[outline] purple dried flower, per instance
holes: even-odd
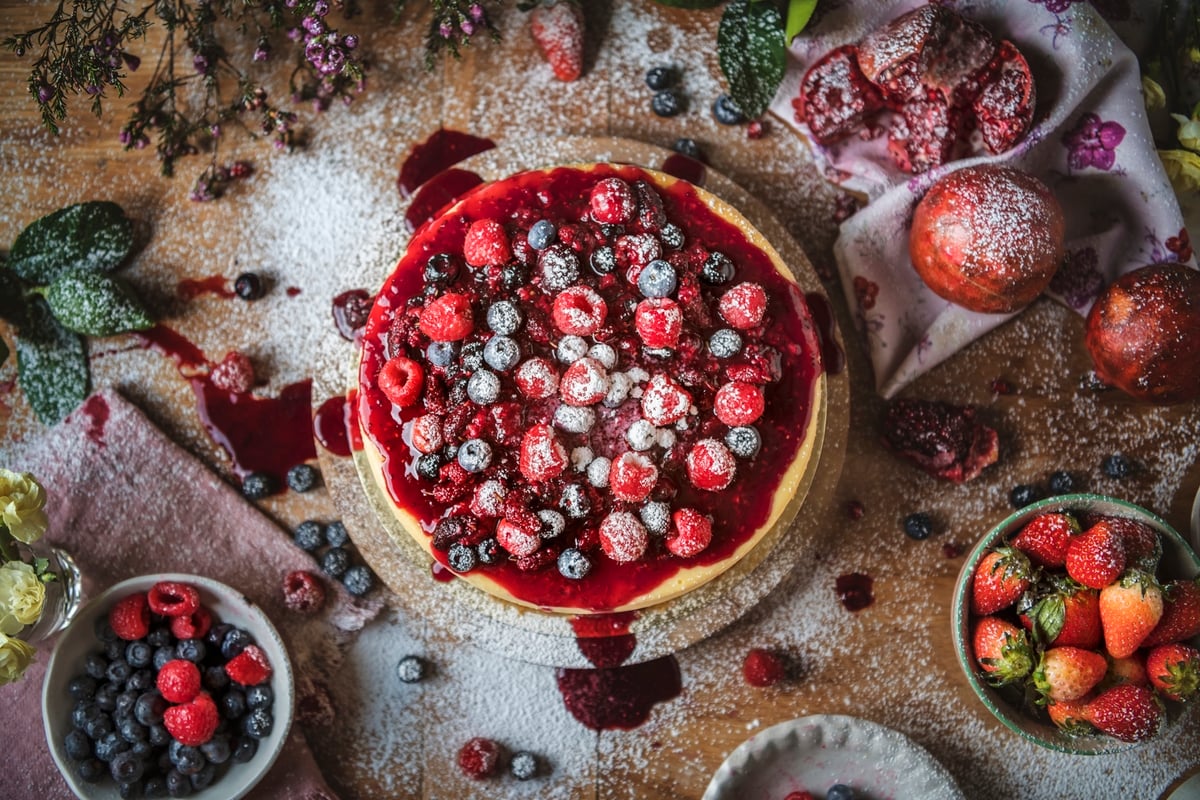
[[[453,32],[453,26],[447,21],[443,21],[439,27],[439,34],[444,39],[449,39]]]
[[[294,8],[298,5],[298,0],[284,0],[285,7],[290,8]]]
[[[325,60],[322,65],[318,66],[318,70],[323,74],[328,75],[338,74],[343,68],[345,61],[345,55],[341,48],[337,47],[330,47],[326,53]]]
[[[300,28],[295,27],[287,29],[286,33],[287,38],[292,41],[297,41],[302,37],[302,32]]]
[[[315,67],[319,68],[320,63],[323,61],[325,54],[325,48],[324,43],[321,39],[315,38],[308,42],[305,49],[305,58]]]
[[[121,144],[127,147],[132,143],[132,135],[128,129],[124,129],[120,131],[118,139]]]
[[[37,100],[40,104],[45,104],[50,102],[55,95],[56,91],[54,86],[46,83],[42,83],[38,87],[36,94]]]
[[[148,137],[144,135],[137,137],[134,143],[134,147],[139,150],[143,149],[149,145],[150,141]]]
[[[124,62],[130,71],[135,71],[139,68],[141,61],[140,57],[125,51],[122,55]]]
[[[96,95],[100,94],[101,90],[101,86],[94,84],[90,84],[85,87],[85,92],[89,95]]]
[[[344,45],[347,50],[352,50],[356,49],[359,43],[359,39],[357,35],[349,34],[344,37],[343,42]]]
[[[473,3],[469,9],[469,14],[472,19],[477,22],[482,22],[485,17],[485,12],[483,7],[478,3]]]
[[[265,38],[260,38],[257,43],[256,48],[252,55],[252,61],[257,62],[266,62],[270,57],[271,49],[269,44]]]
[[[465,36],[471,36],[475,31],[475,25],[470,19],[464,19],[460,24],[460,29]]]
[[[209,129],[210,135],[214,138],[219,138],[221,135],[221,127],[217,124],[212,124]]]
[[[302,19],[302,26],[310,35],[317,36],[325,32],[326,28],[324,22],[319,17],[309,16]]]
[[[193,59],[193,65],[196,72],[202,74],[208,74],[209,63],[207,58],[202,54],[196,54]]]
[[[327,15],[330,9],[329,3],[325,0],[317,0],[313,6],[313,13],[319,17],[323,17]]]

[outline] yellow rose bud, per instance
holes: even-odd
[[[34,648],[22,640],[10,637],[4,634],[0,634],[0,685],[16,682],[21,679],[28,666],[32,661],[35,654]]]
[[[0,565],[0,633],[11,635],[18,633],[26,626],[35,623],[41,615],[45,601],[45,585],[38,577],[31,565],[18,561],[14,561]]]
[[[43,489],[34,477],[28,473],[16,473],[0,468],[0,524],[4,525],[15,539],[27,543],[33,542],[41,538],[47,527],[48,521],[43,508],[45,504],[45,494]]]
[[[1161,86],[1149,77],[1142,76],[1142,86],[1145,108],[1149,111],[1165,108],[1166,104],[1166,97],[1165,92]]]
[[[1200,190],[1200,155],[1186,150],[1177,149],[1175,150],[1159,150],[1158,155],[1177,194],[1184,194]]]
[[[1178,114],[1171,114],[1172,118],[1179,124],[1177,135],[1178,140],[1183,147],[1194,152],[1200,152],[1200,120],[1193,118],[1190,119]]]

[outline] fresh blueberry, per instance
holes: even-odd
[[[216,766],[212,764],[207,764],[197,773],[190,776],[191,785],[193,790],[198,791],[205,789],[212,784],[216,776]]]
[[[741,335],[735,330],[728,328],[716,330],[709,338],[709,349],[713,356],[720,359],[730,358],[742,351],[743,341]]]
[[[324,525],[316,520],[306,520],[298,524],[294,532],[294,543],[303,550],[310,552],[317,550],[324,543],[325,535]]]
[[[111,731],[96,740],[94,751],[97,758],[104,762],[110,762],[120,753],[129,749],[130,745],[117,731]]]
[[[232,624],[222,622],[213,624],[204,638],[205,638],[206,644],[219,649],[228,633],[235,628]],[[169,642],[163,642],[164,645]]]
[[[1015,508],[1019,509],[1029,505],[1039,499],[1039,492],[1035,486],[1027,484],[1018,484],[1010,491],[1009,498],[1010,504]]]
[[[1056,495],[1063,494],[1069,494],[1075,490],[1075,481],[1073,476],[1070,472],[1063,470],[1059,470],[1049,475],[1048,484],[1051,493]]]
[[[349,551],[344,548],[331,548],[322,555],[320,561],[320,565],[323,572],[333,578],[337,579],[342,577],[346,572],[350,565],[350,556]]]
[[[71,679],[68,684],[67,689],[68,694],[75,700],[90,700],[94,698],[97,688],[97,680],[87,675],[83,675]]]
[[[103,656],[110,662],[116,660],[124,659],[124,654],[126,643],[120,639],[108,642],[104,646]],[[107,667],[106,669],[106,677],[107,675]]]
[[[492,369],[498,372],[505,372],[513,368],[519,363],[521,355],[520,347],[514,339],[504,335],[496,335],[487,341],[484,348],[484,360]]]
[[[702,152],[698,144],[694,139],[684,137],[675,140],[672,146],[672,150],[680,154],[699,161],[703,159]]]
[[[651,102],[651,107],[656,116],[667,118],[676,116],[683,111],[684,104],[681,96],[675,89],[668,88],[655,92]]]
[[[247,646],[253,643],[253,640],[249,633],[239,628],[231,628],[226,634],[221,644],[220,650],[223,657],[227,660],[231,659],[242,652]]]
[[[478,544],[475,549],[478,562],[485,565],[490,565],[498,562],[502,555],[502,550],[497,540],[493,537],[489,537]]]
[[[161,798],[169,796],[165,777],[160,775],[154,775],[147,778],[143,783],[141,789],[143,798]]]
[[[105,678],[108,662],[104,657],[95,653],[86,656],[84,668],[87,675],[97,680]]]
[[[601,233],[608,242],[613,242],[618,238],[624,235],[626,231],[625,226],[617,223],[607,223],[600,226]]]
[[[486,469],[491,463],[493,455],[491,446],[484,439],[468,439],[460,446],[457,457],[458,464],[469,473],[478,473]]]
[[[587,517],[591,510],[590,499],[586,488],[581,484],[568,484],[563,490],[559,505],[565,515],[572,519],[581,519]]]
[[[132,718],[134,706],[136,702],[138,695],[137,691],[126,690],[117,695],[114,711],[114,719],[118,720],[122,717],[127,717]]]
[[[673,68],[666,66],[657,66],[648,70],[645,76],[646,85],[651,89],[657,92],[668,88],[675,82],[675,74]]]
[[[108,621],[107,615],[100,615],[94,623],[93,628],[96,637],[102,643],[106,644],[118,640],[118,638]]]
[[[109,663],[106,673],[107,679],[113,683],[122,684],[131,676],[133,670],[130,664],[123,657]]]
[[[249,712],[242,722],[242,730],[249,736],[260,740],[269,736],[273,728],[273,716],[269,709],[259,708]]]
[[[200,745],[200,750],[210,764],[222,764],[229,760],[232,754],[229,737],[222,735],[217,735],[204,744]]]
[[[665,248],[672,250],[678,250],[685,244],[685,235],[680,227],[672,223],[667,223],[659,230],[659,236]]]
[[[70,759],[79,760],[90,758],[92,754],[91,747],[91,742],[87,736],[82,730],[76,729],[72,729],[66,736],[64,740],[65,751]]]
[[[501,386],[500,379],[494,372],[484,369],[478,369],[471,376],[467,384],[467,394],[471,401],[479,405],[489,405],[496,402],[499,397]]]
[[[1102,470],[1106,476],[1116,479],[1123,479],[1129,476],[1134,466],[1128,457],[1121,453],[1117,453],[1109,456],[1104,459],[1101,466]]]
[[[97,759],[93,758],[88,758],[76,762],[75,766],[76,772],[83,781],[90,783],[98,783],[107,773],[103,763]]]
[[[426,357],[429,363],[436,367],[446,368],[455,362],[458,356],[458,344],[454,342],[433,341],[426,348]]]
[[[233,752],[231,758],[234,763],[246,763],[252,759],[256,753],[258,748],[258,740],[248,736],[239,736],[234,741]]]
[[[343,522],[339,520],[331,523],[325,528],[325,540],[327,544],[333,547],[345,547],[349,542],[349,534]]]
[[[274,700],[274,695],[273,691],[269,685],[260,685],[247,688],[245,693],[247,706],[252,709],[270,707]]]
[[[223,665],[212,665],[204,668],[202,677],[203,681],[203,685],[211,691],[219,691],[228,687],[230,679]]]
[[[929,514],[922,512],[916,512],[906,516],[903,523],[905,534],[910,538],[916,540],[923,540],[928,538],[933,532],[933,521]]]
[[[169,628],[164,626],[151,629],[146,638],[146,642],[152,647],[157,648],[172,643],[174,637]]]
[[[615,252],[611,246],[603,245],[593,249],[589,262],[591,267],[594,272],[600,275],[606,275],[612,273],[616,267],[616,261]]]
[[[160,670],[170,661],[175,659],[175,649],[173,645],[165,645],[154,650],[152,665],[154,670]]]
[[[222,696],[218,704],[219,709],[223,718],[230,720],[235,720],[245,715],[247,709],[245,693],[238,689],[231,689]]]
[[[518,780],[528,780],[533,778],[537,775],[538,769],[538,762],[535,755],[526,751],[520,751],[513,754],[510,760],[509,766],[511,774]]]
[[[91,740],[96,741],[113,732],[114,726],[113,720],[107,713],[103,713],[103,710],[98,708],[101,714],[87,720],[83,729],[86,734]]]
[[[442,465],[442,459],[437,453],[428,453],[421,456],[417,459],[416,470],[419,476],[430,481],[436,481],[440,474],[440,469]]]
[[[396,671],[397,677],[401,682],[410,684],[419,682],[424,679],[426,672],[426,663],[422,658],[416,655],[405,655],[397,664]]]
[[[308,463],[302,463],[291,466],[286,475],[286,482],[291,490],[298,493],[304,493],[313,489],[318,484],[319,474],[317,469]]]
[[[113,683],[106,683],[99,686],[96,691],[94,699],[97,706],[103,711],[109,713],[115,710],[116,704],[116,698],[119,693],[117,684]]]
[[[260,472],[252,472],[244,477],[242,481],[242,493],[245,498],[251,500],[260,500],[270,495],[274,490],[274,482],[270,475]]]
[[[700,272],[700,281],[712,286],[723,286],[731,281],[735,273],[735,267],[731,259],[722,252],[712,252],[706,259]]]
[[[176,654],[178,658],[198,664],[203,661],[207,653],[206,645],[202,639],[185,639],[179,641],[176,646]]]
[[[457,542],[450,546],[447,552],[447,557],[449,565],[455,572],[463,573],[468,572],[475,567],[477,559],[476,551],[468,545]]]
[[[712,112],[716,120],[723,125],[737,125],[746,121],[746,117],[729,94],[723,93],[717,97],[712,106]]]
[[[487,307],[487,325],[494,333],[504,336],[511,336],[519,330],[523,320],[523,315],[519,306],[514,302],[507,300],[500,300]]]
[[[126,648],[125,657],[128,664],[135,669],[141,669],[150,666],[153,656],[153,649],[145,640],[137,640],[129,643]]]
[[[367,595],[374,588],[374,575],[368,567],[361,565],[357,565],[349,567],[342,579],[346,591],[354,596],[359,597]]]
[[[103,713],[93,702],[87,701],[78,701],[70,714],[73,727],[81,730],[85,728],[89,720],[94,719]]]
[[[552,509],[544,509],[537,512],[539,519],[542,524],[539,534],[544,539],[551,539],[557,537],[565,530],[566,524],[566,520],[562,514]]]
[[[126,717],[121,719],[118,725],[117,733],[126,741],[132,745],[138,742],[145,741],[148,737],[148,727],[139,723],[134,717]]]
[[[157,690],[151,690],[140,695],[135,703],[134,710],[134,718],[143,725],[151,726],[162,722],[164,714],[169,705]]]
[[[849,786],[842,784],[833,784],[827,791],[825,796],[827,800],[855,800],[855,792]]]
[[[139,693],[143,692],[155,686],[156,678],[155,674],[152,669],[148,668],[139,669],[134,672],[126,683],[126,689]]]
[[[753,426],[737,426],[732,428],[726,433],[725,442],[731,453],[739,458],[746,459],[754,458],[760,450],[762,442],[760,433]]]
[[[172,740],[172,736],[162,723],[148,725],[148,743],[156,747],[166,746]]]
[[[234,283],[235,294],[242,299],[249,301],[255,300],[261,298],[264,294],[265,288],[262,280],[258,274],[251,272],[246,272],[237,276]]]
[[[564,549],[559,555],[557,561],[558,570],[563,577],[573,580],[579,580],[583,578],[590,572],[592,565],[587,556],[580,550],[572,547]]]
[[[178,769],[173,769],[166,773],[165,779],[168,795],[173,798],[181,798],[190,796],[192,793],[192,789],[189,777],[183,774]]]
[[[553,222],[543,219],[535,223],[529,230],[527,236],[528,245],[535,250],[541,251],[553,244],[557,234],[557,229]]]
[[[669,263],[661,259],[653,259],[639,273],[637,283],[639,291],[647,298],[663,298],[672,294],[677,288],[678,281],[675,268]]]
[[[452,282],[459,275],[459,268],[457,262],[449,253],[440,253],[432,256],[428,259],[424,272],[425,283],[440,284]]]

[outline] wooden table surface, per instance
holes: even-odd
[[[135,219],[141,247],[125,274],[161,318],[212,356],[237,348],[251,353],[270,391],[311,376],[318,388],[339,384],[299,354],[309,327],[328,326],[329,301],[337,288],[338,247],[351,248],[402,206],[393,181],[407,149],[442,126],[508,142],[562,134],[616,135],[665,147],[682,135],[699,140],[712,166],[768,205],[821,272],[846,339],[851,391],[844,458],[813,562],[801,565],[761,605],[720,633],[677,654],[684,683],[681,697],[657,706],[648,723],[634,730],[593,732],[570,720],[556,691],[554,670],[507,660],[462,642],[454,630],[439,629],[401,602],[345,649],[344,682],[331,688],[338,722],[306,731],[327,779],[344,797],[461,797],[698,798],[724,757],[757,729],[810,713],[852,714],[901,730],[945,764],[967,797],[1157,797],[1174,779],[1200,763],[1198,713],[1173,730],[1173,738],[1118,756],[1081,759],[1042,751],[1001,727],[973,696],[950,648],[949,608],[954,581],[965,552],[984,531],[1009,513],[1008,490],[1017,483],[1042,483],[1053,470],[1070,469],[1086,488],[1144,504],[1185,532],[1200,478],[1200,402],[1159,409],[1080,386],[1089,369],[1080,317],[1045,299],[922,377],[903,394],[972,405],[1001,435],[1002,460],[976,481],[958,487],[938,482],[889,456],[878,443],[883,402],[874,391],[863,349],[832,271],[837,191],[821,181],[802,140],[774,119],[760,141],[714,123],[707,109],[721,88],[714,45],[719,11],[687,12],[640,1],[588,5],[588,71],[569,86],[552,81],[515,9],[501,19],[502,43],[473,46],[463,60],[423,71],[420,50],[428,10],[400,25],[373,5],[342,29],[359,32],[374,63],[367,93],[352,105],[312,118],[307,149],[286,155],[238,136],[223,157],[254,161],[257,174],[219,202],[199,205],[186,199],[199,160],[182,161],[176,179],[163,178],[148,152],[125,152],[116,139],[127,101],[113,98],[98,122],[77,102],[61,137],[45,134],[25,89],[28,61],[0,54],[0,165],[4,179],[0,243],[10,243],[27,223],[66,204],[87,199],[114,199]],[[203,432],[191,391],[171,362],[120,339],[90,342],[94,383],[117,386],[187,449],[232,481],[229,457]],[[537,751],[549,769],[533,782],[470,783],[453,766],[453,752],[470,735],[494,735],[513,748]],[[258,303],[179,295],[180,279],[235,275],[250,267],[271,276],[276,289]],[[17,387],[13,358],[0,368],[0,444],[42,434]],[[741,658],[753,646],[784,650],[801,666],[797,677],[768,690],[751,688],[740,677]],[[661,62],[678,66],[690,109],[672,120],[653,116],[642,75]],[[271,497],[259,505],[283,526],[338,513],[328,491]],[[874,577],[875,604],[853,615],[838,604],[832,578],[850,571]],[[389,670],[403,652],[422,652],[438,667],[435,678],[416,688],[397,686]],[[32,27],[54,4],[0,2],[0,36]],[[925,542],[909,541],[900,529],[903,516],[919,509],[934,514],[938,533]],[[1098,464],[1110,453],[1125,452],[1141,466],[1122,482],[1103,476]],[[129,80],[135,98],[160,40],[152,30],[144,67]],[[844,511],[851,499],[861,502],[866,514],[856,522]],[[334,273],[304,285],[322,259]],[[1012,384],[1011,395],[992,391],[996,377]],[[289,68],[278,65],[271,84],[281,88]],[[517,697],[496,687],[528,687]],[[14,332],[0,324],[0,333],[11,346]]]

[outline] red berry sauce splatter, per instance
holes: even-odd
[[[679,153],[675,153],[665,159],[661,167],[661,171],[697,186],[704,186],[706,167],[701,161]]]
[[[203,278],[191,279],[183,279],[178,282],[176,288],[177,294],[182,300],[189,301],[203,294],[210,293],[222,298],[232,298],[236,295],[228,279],[220,275],[214,275]]]
[[[873,586],[873,579],[869,575],[862,573],[848,573],[837,577],[835,585],[837,594],[843,606],[848,610],[853,612],[867,608],[874,603]]]
[[[473,155],[494,148],[495,144],[492,140],[444,128],[435,132],[424,142],[414,145],[400,168],[397,185],[402,198],[408,198],[422,185],[426,183],[437,174]]]

